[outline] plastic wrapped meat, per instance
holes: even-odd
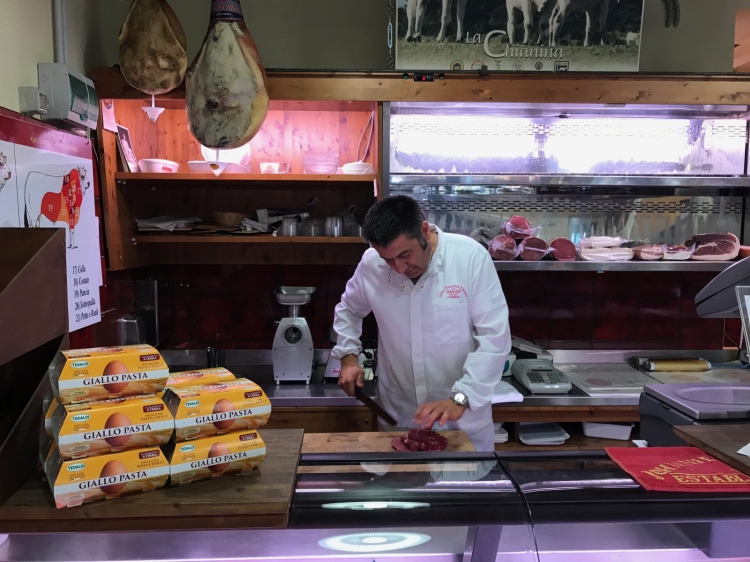
[[[595,236],[593,237],[585,237],[581,238],[578,244],[578,247],[584,249],[611,248],[619,247],[628,241],[620,237]]]
[[[664,254],[663,246],[659,245],[644,245],[632,249],[636,257],[642,260],[649,261],[658,260],[662,258]]]
[[[571,240],[564,238],[556,238],[549,243],[550,248],[552,249],[551,254],[554,259],[558,261],[576,261],[576,247]]]
[[[519,246],[519,253],[522,260],[527,261],[537,261],[543,258],[548,253],[549,249],[545,241],[531,236],[530,238],[524,239]]]
[[[521,216],[512,216],[504,225],[504,230],[507,235],[515,240],[520,240],[532,237],[539,231],[539,228],[532,228],[528,220]]]
[[[212,5],[211,21],[203,45],[188,71],[186,78],[186,99],[188,120],[191,132],[202,145],[210,148],[223,149],[238,148],[248,143],[259,131],[266,117],[269,106],[269,98],[266,73],[254,42],[245,24],[239,0],[213,0]]]
[[[581,260],[597,262],[620,261],[628,261],[632,260],[634,253],[633,249],[627,248],[578,248],[578,256]]]
[[[181,84],[186,73],[188,63],[186,35],[178,19],[166,0],[133,0],[119,35],[120,50],[119,57],[121,72],[128,83],[135,88],[147,94],[158,95],[171,91]]]
[[[498,235],[489,243],[489,252],[494,260],[505,261],[509,261],[515,259],[518,255],[518,249],[515,240],[506,235]]]

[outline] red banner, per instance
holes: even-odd
[[[666,447],[664,448],[607,448],[606,452],[621,468],[627,472],[645,489],[655,491],[682,492],[730,492],[739,493],[750,492],[750,477],[740,472],[697,448],[691,447]]]

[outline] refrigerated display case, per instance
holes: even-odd
[[[287,529],[217,530],[175,530],[171,532],[39,534],[11,535],[0,547],[0,560],[49,562],[256,560],[379,560],[466,561],[629,561],[685,562],[750,558],[750,502],[745,494],[685,494],[646,492],[601,451],[581,452],[414,454],[344,454],[302,455]],[[211,482],[191,485],[197,494],[210,494]]]

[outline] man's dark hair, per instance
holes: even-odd
[[[384,248],[388,246],[404,233],[409,239],[417,239],[424,250],[427,246],[427,242],[421,230],[425,217],[417,201],[407,196],[399,195],[385,198],[371,207],[368,211],[364,222],[363,233],[365,241],[371,244]]]

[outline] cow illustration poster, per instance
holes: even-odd
[[[101,321],[99,290],[102,280],[98,218],[95,212],[92,153],[91,143],[86,138],[0,115],[0,227],[52,228],[64,228],[66,232],[67,290],[68,296],[69,330],[73,331]]]
[[[396,68],[404,70],[479,70],[485,65],[489,71],[543,71],[552,72],[575,71],[612,71],[621,72],[638,71],[644,0],[480,0],[398,0]]]

